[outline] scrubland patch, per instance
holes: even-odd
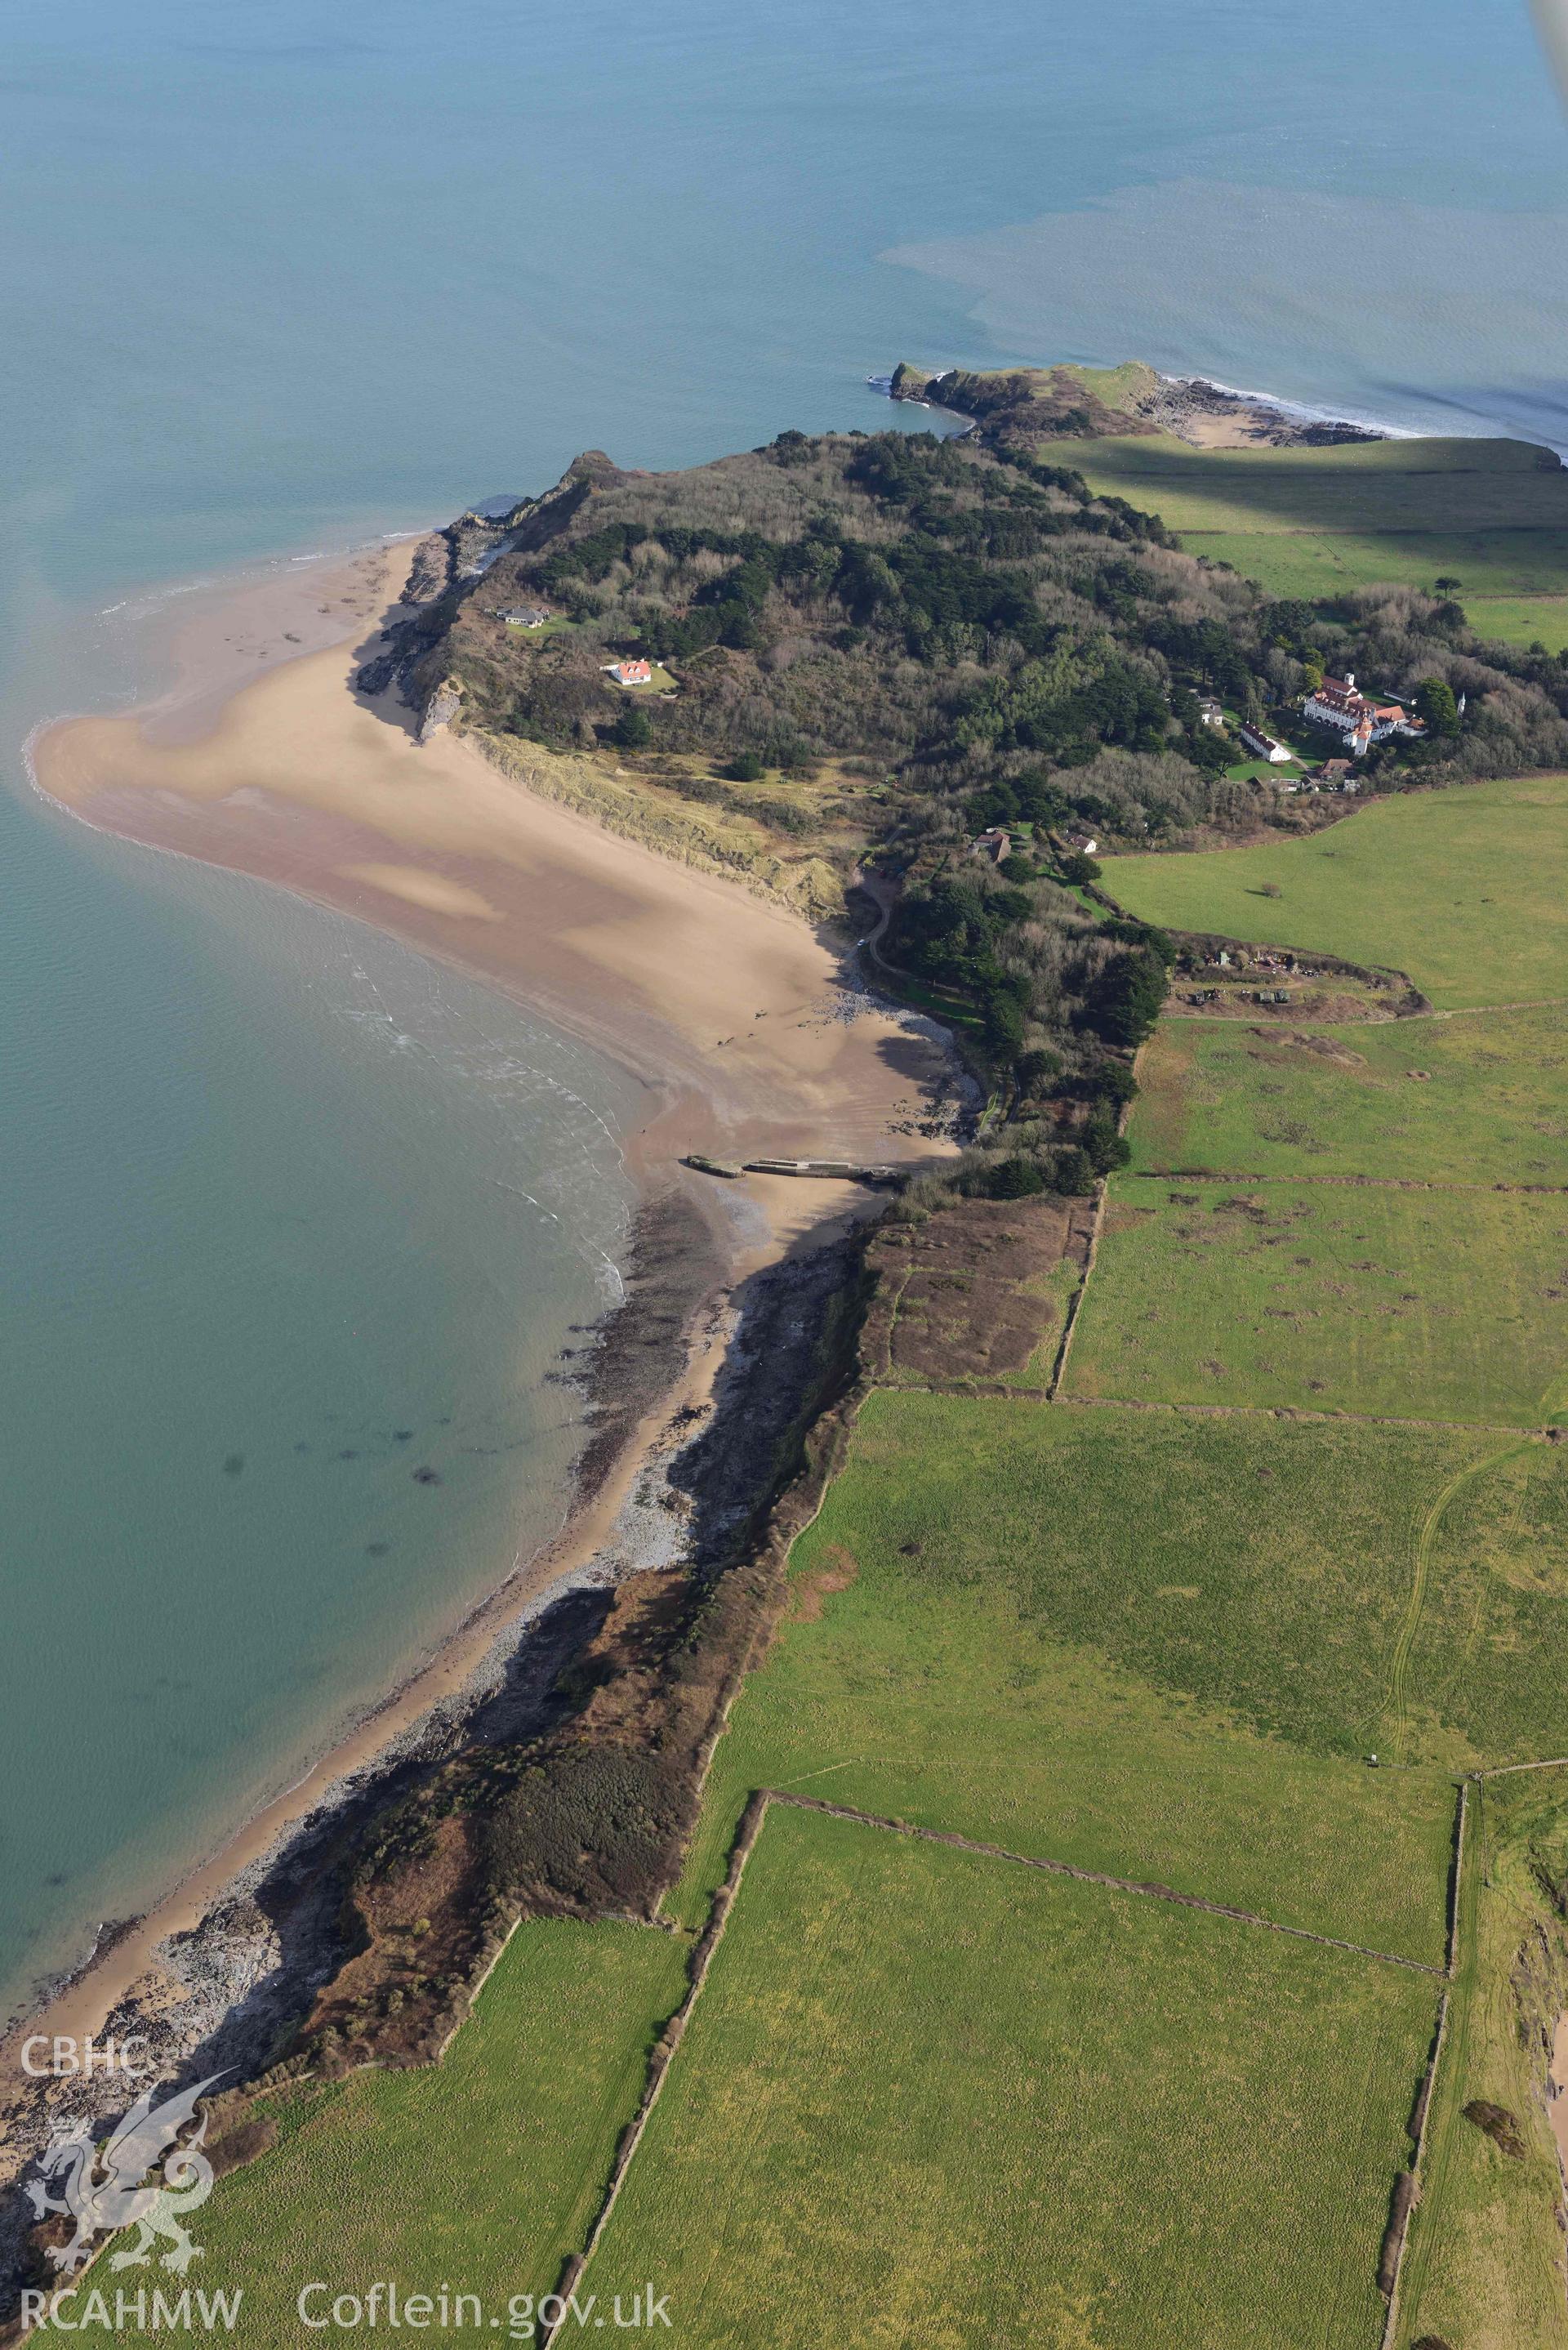
[[[1092,1226],[1091,1202],[1044,1196],[1020,1201],[957,1200],[914,1224],[891,1223],[872,1243],[872,1261],[891,1298],[885,1376],[894,1384],[950,1386],[971,1380],[1046,1383],[1067,1306],[1081,1280]]]

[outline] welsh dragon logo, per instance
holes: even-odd
[[[181,2221],[208,2199],[215,2175],[203,2151],[206,2117],[185,2146],[178,2143],[180,2132],[192,2118],[197,2103],[223,2075],[216,2074],[154,2107],[151,2089],[130,2111],[99,2149],[88,2120],[58,2127],[37,2162],[43,2178],[26,2182],[26,2193],[38,2218],[63,2212],[75,2222],[75,2234],[65,2245],[48,2247],[48,2256],[58,2272],[72,2273],[84,2262],[98,2234],[135,2227],[138,2240],[109,2256],[111,2270],[148,2264],[155,2238],[166,2239],[171,2248],[161,2255],[161,2266],[182,2274],[201,2251]],[[60,2182],[59,2195],[46,2191],[49,2181]]]

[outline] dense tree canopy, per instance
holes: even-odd
[[[398,660],[414,700],[455,678],[467,721],[564,749],[610,745],[674,790],[700,799],[750,786],[749,815],[784,835],[809,835],[815,819],[789,786],[824,760],[878,781],[871,856],[904,884],[887,949],[913,981],[967,1008],[970,1046],[1001,1082],[1027,1142],[1012,1158],[1064,1183],[1116,1163],[1131,1054],[1151,1026],[1168,982],[1170,942],[1096,911],[1097,867],[1082,842],[1147,846],[1311,820],[1268,782],[1231,780],[1241,746],[1212,705],[1257,723],[1289,713],[1324,676],[1348,669],[1407,699],[1426,734],[1375,745],[1365,771],[1378,787],[1568,764],[1568,658],[1480,642],[1446,576],[1433,597],[1405,588],[1366,588],[1324,603],[1271,597],[1225,567],[1187,556],[1158,519],[1091,491],[1072,467],[1042,462],[1026,435],[988,436],[783,434],[766,448],[673,475],[626,474],[597,456],[507,519],[505,542],[409,626]],[[676,690],[631,701],[606,672],[634,654],[665,663]],[[503,625],[513,603],[545,603],[557,624],[536,635]],[[999,868],[969,854],[973,835],[991,827],[1011,833]]]

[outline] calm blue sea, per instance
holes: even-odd
[[[926,0],[517,6],[516,0],[9,1],[0,54],[0,2002],[179,1870],[556,1523],[575,1434],[569,1397],[545,1379],[566,1332],[611,1293],[628,1202],[615,1140],[637,1112],[633,1083],[483,991],[312,908],[88,836],[28,796],[19,750],[42,716],[114,702],[146,683],[107,608],[191,577],[422,522],[550,479],[585,445],[657,468],[803,428],[887,421],[860,380],[894,363],[1134,356],[1397,424],[1568,438],[1568,140],[1520,0],[1324,1],[1308,16],[1266,0],[997,1],[966,13]]]

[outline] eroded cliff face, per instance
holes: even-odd
[[[361,691],[378,694],[392,684],[406,685],[413,670],[438,647],[464,598],[481,582],[500,554],[539,546],[555,536],[577,510],[594,485],[628,478],[602,451],[580,453],[558,482],[538,495],[521,498],[512,506],[488,515],[470,508],[441,529],[427,535],[415,546],[402,600],[403,610],[389,632],[387,648],[361,668],[357,681]],[[427,713],[447,681],[425,676],[406,697]]]

